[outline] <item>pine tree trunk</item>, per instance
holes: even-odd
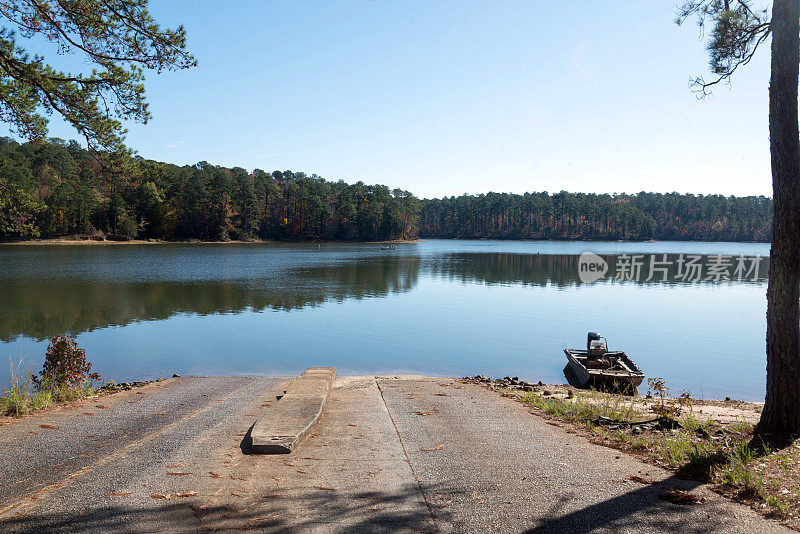
[[[767,315],[767,376],[765,406],[758,427],[758,432],[764,434],[800,433],[800,194],[800,133],[798,129],[798,68],[800,61],[799,9],[797,0],[774,0],[772,26],[771,76],[769,92],[769,123],[774,205],[773,234],[770,258]]]

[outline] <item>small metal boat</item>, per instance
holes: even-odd
[[[383,250],[396,250],[398,246],[394,245],[389,245],[385,246],[383,245],[379,245],[380,249]]]
[[[586,387],[590,386],[603,387],[610,386],[614,389],[621,390],[638,387],[644,379],[644,374],[634,362],[623,351],[609,351],[606,339],[595,332],[589,332],[587,336],[587,350],[577,349],[563,349],[568,361],[568,368],[577,387]]]

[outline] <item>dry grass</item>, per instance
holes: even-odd
[[[53,402],[52,392],[32,387],[32,373],[23,367],[23,360],[16,364],[12,361],[10,367],[10,381],[0,400],[0,415],[11,415],[17,417],[24,415],[30,412],[50,406]]]
[[[537,393],[527,393],[520,397],[522,401],[547,413],[571,422],[585,422],[602,417],[621,420],[635,420],[639,415],[634,406],[633,402],[620,395],[609,395],[591,391],[589,394],[575,396],[571,401],[551,396],[543,396]]]
[[[0,399],[0,415],[19,417],[48,407],[59,402],[67,402],[87,397],[96,394],[90,383],[85,383],[78,386],[56,386],[45,381],[36,387],[33,382],[33,373],[24,367],[23,360],[17,363],[11,362],[10,380]]]
[[[711,418],[695,413],[690,405],[678,419],[682,427],[675,430],[658,430],[632,431],[624,426],[612,429],[594,424],[601,416],[620,421],[639,422],[652,417],[641,410],[641,402],[629,397],[594,392],[578,393],[571,398],[544,396],[538,392],[530,392],[517,397],[523,402],[554,418],[581,426],[606,444],[644,457],[648,460],[675,471],[682,477],[710,482],[722,493],[747,502],[768,515],[793,522],[800,516],[800,442],[777,452],[764,445],[755,448],[751,445],[753,424],[747,421],[735,421],[723,425]]]

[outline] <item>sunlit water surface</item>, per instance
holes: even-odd
[[[181,375],[295,375],[308,366],[333,365],[341,375],[403,372],[450,376],[478,373],[563,383],[564,348],[584,346],[587,330],[599,331],[608,338],[610,347],[627,351],[648,376],[663,376],[675,392],[687,387],[695,397],[763,400],[765,373],[766,259],[758,275],[740,280],[685,281],[675,267],[646,283],[651,253],[673,264],[683,255],[701,255],[704,265],[718,260],[715,255],[768,257],[768,244],[665,242],[650,243],[457,241],[429,241],[397,245],[397,250],[382,250],[375,244],[205,244],[90,246],[0,246],[0,355],[39,370],[49,337],[62,333],[74,335],[104,379],[123,381]],[[578,256],[587,250],[599,254],[610,264],[610,275],[591,283],[580,282]],[[640,281],[617,281],[612,278],[623,254],[644,254]],[[0,365],[0,382],[8,381],[8,364]]]

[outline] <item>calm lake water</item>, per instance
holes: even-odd
[[[563,383],[564,347],[584,347],[587,330],[599,331],[608,338],[610,348],[628,351],[648,376],[663,376],[674,392],[687,387],[694,397],[763,400],[765,373],[764,349],[768,244],[665,242],[648,243],[457,241],[430,241],[397,245],[397,250],[382,250],[376,244],[204,244],[93,246],[0,246],[0,360],[25,358],[27,367],[40,369],[49,336],[67,332],[74,335],[104,379],[124,381],[181,375],[293,375],[312,365],[334,365],[342,375],[404,372],[452,376],[478,373]],[[606,277],[585,284],[579,275],[579,254],[591,250],[610,266]],[[0,384],[8,380],[8,365],[1,364]],[[756,256],[763,256],[757,273],[752,268]]]

